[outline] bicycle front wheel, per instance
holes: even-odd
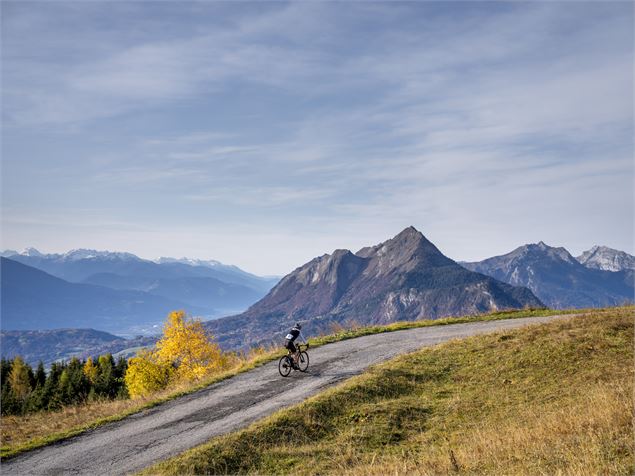
[[[309,357],[307,352],[303,351],[300,354],[298,361],[298,366],[300,371],[305,372],[306,372],[307,369],[309,365]]]
[[[283,377],[287,377],[291,373],[292,367],[292,363],[290,360],[288,356],[283,356],[279,361],[279,372]]]

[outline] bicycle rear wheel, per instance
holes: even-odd
[[[298,361],[298,366],[300,371],[305,372],[306,372],[307,369],[309,365],[309,357],[307,352],[303,351],[300,354]]]
[[[291,373],[292,367],[292,363],[289,358],[288,356],[284,356],[280,358],[278,369],[279,367],[279,372],[283,377],[287,377]]]

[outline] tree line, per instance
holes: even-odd
[[[19,356],[12,359],[0,359],[1,398],[1,415],[21,415],[43,410],[48,411],[58,410],[67,405],[74,405],[102,399],[128,398],[128,392],[124,381],[128,363],[126,359],[120,357],[116,362],[110,353],[94,358],[90,357],[84,361],[74,357],[68,362],[57,362],[52,364],[50,371],[46,374],[43,362],[39,363],[35,370]]]
[[[74,358],[67,362],[54,363],[47,375],[41,361],[35,370],[19,356],[10,360],[2,359],[0,368],[1,384],[1,410],[3,415],[21,415],[42,410],[47,411],[57,410],[67,405],[75,405],[102,399],[126,398],[144,396],[182,382],[198,381],[240,364],[241,358],[235,354],[222,352],[199,320],[190,318],[182,311],[174,311],[168,315],[163,330],[163,335],[153,348],[143,349],[129,360],[120,357],[116,363],[111,354],[83,360]]]

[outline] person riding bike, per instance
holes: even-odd
[[[295,325],[285,337],[286,341],[285,346],[292,354],[293,358],[293,364],[297,367],[300,351],[298,347],[293,342],[299,337],[308,348],[308,343],[304,337],[301,332],[301,327],[302,327],[300,323],[296,323]]]

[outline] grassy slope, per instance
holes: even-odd
[[[4,459],[15,456],[23,452],[74,436],[106,423],[120,420],[130,415],[164,402],[195,391],[219,381],[249,370],[280,357],[284,350],[270,350],[252,357],[234,369],[221,375],[216,375],[197,384],[185,384],[177,388],[171,388],[142,399],[134,400],[97,402],[66,408],[58,412],[43,412],[22,416],[2,416],[0,457]],[[341,330],[330,335],[310,339],[311,346],[316,346],[365,335],[399,330],[417,327],[444,325],[485,320],[491,320],[583,312],[579,310],[542,310],[504,311],[485,315],[410,322],[399,322],[384,326],[362,327],[350,330]]]
[[[523,329],[452,342],[399,357],[295,407],[281,411],[241,431],[227,435],[146,470],[151,474],[222,474],[247,473],[272,474],[434,474],[454,472],[469,474],[632,474],[634,453],[632,434],[633,400],[633,308],[623,308],[607,313],[597,313]]]

